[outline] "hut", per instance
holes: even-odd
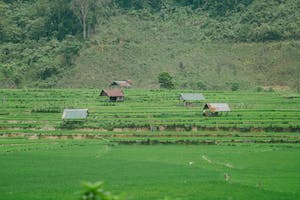
[[[230,111],[229,105],[226,103],[206,103],[203,109],[203,116],[218,116],[220,112],[221,113],[226,112],[226,113]]]
[[[184,105],[185,106],[186,106],[190,105],[191,101],[200,101],[205,100],[205,97],[200,93],[184,93],[180,94],[180,95],[179,99],[183,101]]]
[[[62,117],[63,120],[85,120],[87,118],[88,114],[88,109],[64,109]]]
[[[113,84],[112,82],[110,86],[113,87],[127,88],[131,88],[132,87],[132,83],[134,83],[130,80],[125,80],[121,81],[114,81]]]
[[[117,102],[124,101],[124,93],[121,89],[115,88],[113,89],[106,89],[101,91],[100,96],[105,96],[109,97],[109,101],[112,102]]]

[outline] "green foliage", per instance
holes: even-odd
[[[74,64],[75,58],[78,54],[83,44],[76,38],[81,32],[80,26],[82,26],[71,9],[70,4],[71,0],[38,0],[36,1],[0,1],[0,80],[2,87],[21,87],[25,85],[33,87],[52,87],[56,84],[60,74]],[[103,11],[102,7],[109,4],[102,3],[108,1],[92,1],[93,8],[90,13],[88,27],[95,29],[96,24],[103,21],[100,17],[104,16],[107,20],[108,13]]]
[[[274,89],[271,87],[269,87],[268,92],[274,92]]]
[[[72,0],[45,0],[11,1],[0,1],[0,82],[2,87],[62,87],[66,86],[79,87],[98,87],[107,85],[103,80],[108,82],[117,78],[127,79],[132,77],[136,79],[139,87],[156,87],[157,71],[172,71],[176,84],[183,88],[206,89],[222,89],[226,88],[225,82],[232,82],[230,74],[235,76],[234,81],[240,84],[240,88],[256,88],[255,82],[259,85],[271,85],[263,81],[279,84],[286,84],[300,90],[297,83],[289,83],[289,80],[295,79],[298,63],[299,52],[300,24],[299,4],[297,0],[280,1],[276,0],[229,0],[225,1],[213,0],[102,0],[88,0],[88,10],[86,18],[86,36],[90,41],[82,42],[83,25],[79,15],[71,7]],[[291,44],[280,44],[276,47],[272,44],[265,44],[270,49],[258,47],[260,42],[283,41]],[[73,82],[68,80],[69,71],[77,73],[78,78],[83,80]],[[174,71],[171,66],[175,66],[179,62],[184,62],[184,70]],[[259,74],[259,78],[240,77],[249,69],[250,74]],[[267,66],[264,72],[252,70],[253,66],[258,65]],[[281,73],[277,66],[284,66],[288,69]],[[248,50],[248,52],[232,52],[239,48]],[[199,77],[206,84],[198,86]],[[251,42],[248,47],[240,42]],[[80,57],[79,52],[84,47],[84,53]],[[76,65],[80,67],[75,70],[69,68]],[[265,49],[260,53],[254,54],[261,49]],[[238,66],[235,70],[231,66]],[[82,72],[83,67],[88,70]],[[273,76],[272,71],[278,75]],[[248,58],[247,54],[254,58]],[[101,73],[98,71],[101,65]],[[65,71],[67,75],[63,77]]]
[[[62,54],[63,58],[62,64],[66,66],[72,66],[76,57],[79,53],[79,51],[81,48],[82,44],[72,36],[70,35],[66,37],[66,39],[61,42],[60,53]]]
[[[113,195],[109,192],[104,190],[103,187],[103,183],[101,182],[97,182],[93,183],[89,182],[84,182],[83,185],[84,190],[82,196],[81,195],[81,200],[120,200],[120,198],[114,195]]]
[[[58,128],[63,129],[70,129],[83,128],[85,121],[83,120],[65,120],[63,121],[59,124]]]
[[[235,83],[237,82],[231,84],[231,90],[233,91],[237,91],[238,90],[240,86],[239,87],[239,83]]]
[[[175,86],[172,79],[174,78],[167,72],[163,72],[158,75],[158,80],[161,88],[172,89],[176,88],[175,87]]]
[[[257,92],[261,92],[265,90],[261,87],[257,87],[256,90]]]
[[[197,89],[202,90],[207,90],[207,88],[206,83],[205,85],[202,81],[198,81],[197,84]]]

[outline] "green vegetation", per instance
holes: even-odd
[[[258,141],[263,142],[299,142],[300,116],[299,110],[300,98],[288,98],[289,96],[298,94],[286,92],[226,91],[208,91],[202,92],[206,98],[204,102],[195,104],[189,107],[183,106],[183,102],[179,101],[179,94],[198,91],[178,90],[135,90],[129,89],[125,90],[126,102],[109,103],[107,98],[98,97],[100,90],[74,89],[70,90],[64,89],[53,89],[49,90],[43,89],[26,89],[22,90],[0,90],[0,111],[0,133],[6,134],[41,138],[56,135],[63,137],[78,135],[84,138],[104,137],[116,141],[131,141],[135,140],[153,143],[159,141],[186,141],[210,142],[214,143],[235,141],[240,142]],[[205,102],[222,102],[228,103],[232,111],[219,117],[202,117],[202,109]],[[86,121],[76,122],[63,122],[61,116],[64,108],[89,108],[89,116]],[[122,134],[127,136],[121,139]]]
[[[171,199],[179,199],[198,200],[200,195],[202,199],[283,199],[288,200],[299,199],[299,171],[300,167],[299,152],[299,145],[276,144],[271,145],[263,144],[228,145],[160,145],[148,146],[134,145],[130,146],[122,145],[116,146],[108,145],[102,140],[40,140],[2,139],[0,149],[1,178],[0,187],[1,199],[9,200],[16,199],[32,200],[39,199],[59,199],[70,200],[79,199],[80,182],[86,180],[96,181],[101,179],[105,183],[104,188],[114,194],[120,194],[130,200],[158,200],[166,198]]]
[[[299,93],[259,91],[207,91],[203,92],[207,102],[228,102],[232,110],[230,113],[215,117],[202,117],[202,109],[204,102],[186,108],[178,99],[181,92],[196,92],[198,91],[178,90],[125,90],[126,102],[110,103],[98,96],[101,90],[75,89],[19,89],[11,90],[1,89],[0,94],[0,162],[1,168],[0,199],[59,199],[72,200],[80,197],[84,199],[96,194],[104,194],[111,199],[118,198],[102,192],[109,191],[131,200],[178,199],[198,200],[200,195],[204,199],[298,199],[300,195],[299,190],[299,173],[300,165],[299,155],[300,129],[299,124],[300,114],[299,110],[300,100]],[[89,115],[87,121],[63,123],[61,117],[64,108],[89,108]],[[82,196],[79,185],[85,179],[93,182],[101,180],[105,182],[105,190],[97,184],[88,186]]]
[[[83,183],[84,189],[84,191],[81,198],[83,200],[118,200],[121,198],[117,198],[119,197],[113,195],[109,192],[105,191],[103,188],[103,183],[101,182],[92,183],[88,182],[84,182],[86,183]]]
[[[299,4],[297,0],[278,1],[256,0],[205,1],[201,0],[194,1],[180,0],[131,1],[115,0],[56,1],[42,0],[12,1],[5,0],[0,2],[0,79],[1,87],[103,87],[116,79],[133,79],[137,87],[155,88],[159,86],[157,79],[159,73],[163,71],[170,73],[177,88],[197,89],[201,88],[214,89],[232,89],[232,84],[238,83],[240,89],[255,88],[259,86],[286,86],[299,90],[299,41],[300,29]],[[78,2],[88,2],[85,19],[78,15]]]
[[[163,72],[159,74],[158,79],[158,80],[160,84],[160,88],[170,89],[174,89],[174,84],[172,80],[173,78],[170,74],[166,72]]]
[[[69,0],[1,0],[0,5],[0,89],[0,99],[0,200],[19,199],[29,200],[40,199],[117,199],[124,197],[129,200],[178,199],[198,200],[203,199],[299,199],[300,173],[299,147],[300,139],[300,7],[299,0]],[[99,96],[99,92],[113,80],[133,80],[133,89],[125,89],[125,102],[113,103]],[[202,117],[202,109],[205,102],[228,103],[232,111],[213,117]],[[90,114],[86,120],[76,121],[62,121],[62,113],[65,108],[88,108]],[[203,93],[207,100],[185,107],[179,99],[179,93]],[[84,192],[80,193],[79,183],[86,180],[96,183],[86,183]],[[105,190],[102,184],[98,180],[105,181]],[[117,197],[106,191],[121,195]]]

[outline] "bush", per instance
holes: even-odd
[[[76,120],[72,121],[63,121],[59,126],[59,128],[64,129],[71,129],[82,128],[83,126],[85,121],[81,121]]]
[[[271,87],[269,87],[268,92],[274,92],[274,89]]]
[[[202,82],[200,81],[198,82],[197,83],[197,88],[200,90],[207,90],[207,86]]]
[[[159,84],[160,82],[160,87],[163,88],[170,89],[174,89],[175,87],[174,83],[172,81],[173,77],[167,72],[163,72],[159,74],[158,78]]]
[[[101,182],[97,182],[93,183],[89,182],[84,182],[86,183],[83,183],[84,190],[80,199],[85,200],[120,200],[122,199],[114,195],[109,192],[104,190],[103,187],[103,183]]]
[[[261,92],[265,90],[261,87],[257,87],[256,90],[257,92]]]
[[[231,86],[231,90],[233,91],[237,91],[239,88],[239,84],[237,83],[232,83]]]

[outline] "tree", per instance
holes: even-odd
[[[61,44],[60,48],[60,52],[63,56],[63,65],[68,66],[72,66],[74,63],[76,56],[78,56],[81,48],[81,43],[77,41],[75,37],[71,35],[69,35],[59,44]]]
[[[235,82],[231,84],[231,90],[233,91],[237,91],[239,88],[239,84]]]
[[[173,82],[172,81],[173,77],[167,72],[163,72],[159,74],[158,78],[159,84],[160,82],[160,87],[163,88],[170,89],[174,89],[175,87]]]
[[[91,1],[92,0],[73,0],[71,3],[71,8],[76,16],[78,17],[82,25],[83,31],[83,39],[86,39],[87,35],[87,17],[90,9]]]
[[[83,39],[85,39],[88,37],[89,33],[95,31],[95,26],[101,22],[100,17],[105,20],[111,13],[110,6],[112,6],[112,1],[110,0],[72,0],[71,3],[71,9],[80,21],[82,28]]]

